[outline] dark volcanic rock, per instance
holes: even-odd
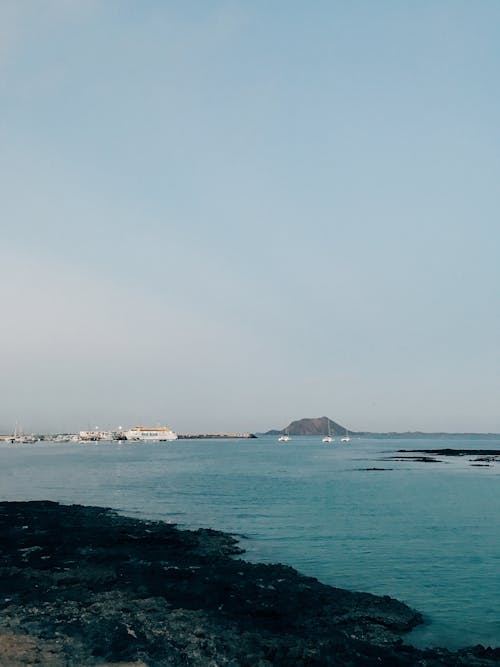
[[[500,665],[499,653],[482,647],[452,654],[445,651],[420,651],[401,644],[400,635],[422,620],[420,615],[394,599],[332,588],[283,565],[251,564],[234,557],[242,552],[233,537],[213,530],[182,531],[169,524],[131,519],[101,508],[61,505],[45,501],[21,503],[0,503],[0,665],[6,667],[35,664],[52,667],[118,664],[161,666],[251,666],[330,665],[338,667],[357,665]]]
[[[500,450],[496,449],[457,449],[445,448],[443,449],[418,449],[410,450],[402,449],[397,451],[401,453],[421,453],[445,456],[462,456],[466,455],[489,456],[500,456]]]
[[[394,460],[400,462],[411,461],[415,462],[434,463],[443,463],[440,460],[433,457],[425,456],[403,456],[405,457],[397,456],[390,456],[387,460]],[[405,451],[404,449],[399,451]]]

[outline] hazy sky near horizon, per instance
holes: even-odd
[[[306,2],[176,1],[3,0],[0,4],[0,306],[0,431],[12,429],[17,419],[26,430],[70,430],[88,427],[167,423],[178,431],[259,430],[282,426],[295,418],[324,415],[357,430],[500,431],[499,205],[500,201],[500,3],[493,0]]]

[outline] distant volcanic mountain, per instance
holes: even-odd
[[[332,436],[339,435],[351,435],[355,433],[325,416],[317,418],[305,418],[291,422],[288,426],[281,430],[271,430],[266,433],[268,435],[278,435],[286,432],[289,435],[304,435],[325,436],[329,431]]]

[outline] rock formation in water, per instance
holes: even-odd
[[[281,430],[271,430],[266,433],[268,435],[277,435],[285,433],[292,435],[306,435],[323,436],[327,434],[330,426],[330,434],[334,436],[351,435],[355,432],[350,431],[343,426],[325,416],[317,418],[305,418],[293,421],[286,427]]]
[[[155,667],[226,667],[313,666],[397,665],[434,667],[440,665],[500,665],[500,651],[477,647],[452,654],[445,650],[420,651],[402,644],[400,636],[422,620],[419,614],[397,600],[333,588],[282,565],[251,564],[238,558],[241,550],[232,536],[211,530],[181,531],[172,525],[123,517],[107,509],[40,502],[0,503],[0,664],[5,667],[36,664],[45,667],[78,667],[116,664]]]

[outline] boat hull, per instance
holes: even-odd
[[[135,429],[131,429],[125,432],[126,440],[148,442],[157,442],[172,441],[178,438],[177,434],[166,428],[153,429],[137,428]]]

